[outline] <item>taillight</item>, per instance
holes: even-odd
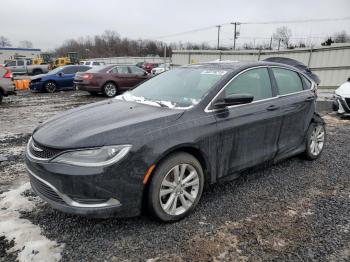
[[[4,78],[12,78],[12,72],[7,68],[5,69],[7,70],[3,77]]]
[[[88,80],[92,79],[93,75],[91,74],[87,74],[89,73],[83,75],[83,79]]]

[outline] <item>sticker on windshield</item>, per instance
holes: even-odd
[[[226,74],[227,72],[228,71],[218,70],[204,70],[206,71],[202,71],[201,74],[215,75],[219,75],[222,76]]]

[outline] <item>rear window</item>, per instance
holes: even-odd
[[[98,73],[100,72],[109,70],[112,66],[110,65],[100,65],[102,66],[98,66],[93,68],[89,70],[89,72],[94,73]]]
[[[295,72],[287,69],[277,68],[272,68],[273,73],[275,77],[280,95],[285,95],[297,92],[303,91],[303,85],[298,73]]]

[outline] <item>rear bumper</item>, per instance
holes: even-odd
[[[14,81],[8,80],[10,81],[1,81],[0,85],[0,89],[1,89],[4,96],[13,95],[11,94],[16,94],[16,88],[13,82]]]
[[[91,86],[91,85],[80,82],[78,82],[74,81],[74,85],[76,90],[86,91],[95,92],[102,92],[101,87],[97,86]]]

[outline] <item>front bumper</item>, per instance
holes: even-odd
[[[121,164],[104,167],[80,167],[68,165],[34,160],[29,157],[27,152],[26,157],[26,165],[33,190],[45,201],[54,208],[67,213],[101,218],[113,216],[126,217],[136,216],[141,213],[143,188],[142,177],[138,179],[128,172],[132,172],[131,167],[136,165],[131,165],[126,161],[122,160]]]
[[[333,110],[336,111],[340,114],[350,114],[350,97],[348,98],[349,97],[336,96],[333,102]]]
[[[42,91],[44,88],[44,82],[40,81],[31,81],[29,85],[29,89],[33,91]]]

